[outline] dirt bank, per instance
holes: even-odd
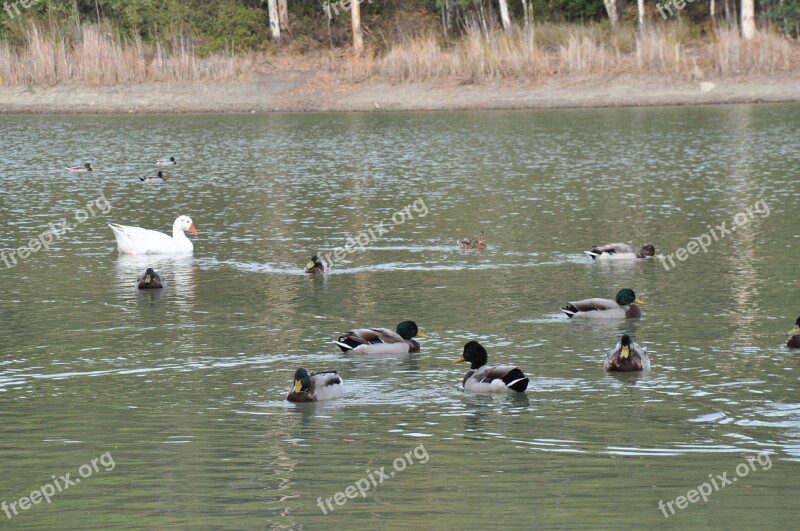
[[[563,108],[680,105],[766,102],[800,102],[800,72],[775,76],[716,80],[710,79],[703,82],[669,81],[653,76],[619,76],[555,78],[542,84],[490,86],[463,85],[454,80],[414,84],[393,84],[374,82],[348,84],[325,72],[289,70],[258,73],[252,80],[238,83],[166,84],[157,83],[104,87],[70,85],[50,87],[0,87],[0,113],[199,113],[297,111],[396,111]]]

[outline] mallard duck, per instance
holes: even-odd
[[[165,182],[165,178],[162,171],[158,171],[156,175],[146,176],[142,176],[138,178],[143,182],[148,183],[154,183],[159,182],[157,183]]]
[[[583,251],[594,259],[627,259],[646,258],[654,256],[656,251],[653,245],[649,244],[644,244],[636,252],[630,245],[622,243],[613,243],[611,244],[594,246],[590,251]]]
[[[335,343],[345,352],[352,352],[364,354],[403,354],[411,352],[419,352],[421,346],[412,337],[428,338],[429,336],[418,330],[416,323],[412,321],[403,321],[397,325],[396,332],[386,328],[376,328],[354,329],[339,337]]]
[[[108,223],[115,236],[119,252],[126,254],[171,254],[192,253],[193,245],[183,232],[188,231],[196,235],[197,231],[191,218],[187,216],[179,216],[173,224],[173,236],[171,237],[159,232],[142,228]]]
[[[138,276],[136,283],[138,289],[156,289],[165,288],[167,284],[166,278],[156,272],[151,268],[147,268],[147,270],[142,274]]]
[[[791,336],[786,345],[793,348],[800,348],[800,318],[799,316],[796,322],[796,326],[787,334]]]
[[[621,339],[612,350],[608,353],[604,362],[604,368],[606,371],[627,372],[650,370],[650,361],[648,356],[646,347],[642,347],[633,341],[629,335],[624,334]]]
[[[488,355],[484,347],[476,341],[471,341],[465,344],[462,356],[453,363],[460,363],[467,361],[471,363],[471,367],[464,377],[461,385],[467,390],[476,392],[491,393],[506,392],[510,390],[518,392],[524,392],[529,384],[529,380],[519,367],[510,365],[487,365]]]
[[[482,229],[479,233],[479,240],[463,239],[457,242],[461,249],[485,249],[487,246],[487,242],[484,231]]]
[[[177,163],[174,157],[170,157],[168,158],[161,158],[153,161],[154,165],[157,166],[169,166],[176,165]]]
[[[293,387],[287,396],[287,401],[298,402],[313,402],[338,398],[342,397],[344,393],[343,381],[336,371],[318,372],[309,374],[305,368],[299,368],[295,371]]]
[[[91,163],[86,163],[82,165],[77,165],[71,166],[66,168],[67,171],[77,173],[92,172],[93,170]]]
[[[305,266],[304,272],[309,274],[326,273],[330,272],[330,266],[324,259],[319,257],[319,254],[315,254],[311,259],[311,261]]]
[[[641,317],[641,311],[636,304],[644,304],[635,294],[633,290],[625,288],[619,291],[614,300],[599,298],[592,298],[568,303],[560,309],[569,317],[598,318],[637,318]]]

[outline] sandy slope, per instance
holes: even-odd
[[[699,82],[667,81],[659,77],[575,77],[555,79],[540,85],[477,86],[460,84],[454,80],[416,84],[361,83],[346,85],[327,73],[279,70],[260,74],[250,81],[237,83],[169,84],[159,83],[105,87],[69,85],[44,88],[0,87],[0,113],[170,113],[195,112],[344,111],[496,109],[637,106],[800,101],[800,72],[776,76],[706,81],[713,83],[702,90]]]

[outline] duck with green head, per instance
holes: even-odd
[[[791,336],[787,343],[788,347],[796,348],[800,348],[800,316],[796,321],[796,325],[787,335]]]
[[[147,268],[145,272],[138,276],[136,283],[138,289],[159,289],[167,287],[167,280],[163,276],[156,272],[155,272],[153,268]]]
[[[412,338],[428,338],[429,336],[419,330],[417,324],[413,321],[403,321],[397,325],[396,331],[386,328],[372,328],[354,329],[341,336],[334,342],[346,353],[351,352],[363,354],[403,354],[411,352],[419,352],[420,344]]]
[[[79,173],[92,172],[93,170],[91,163],[86,163],[82,165],[77,165],[71,166],[66,168],[67,171],[75,173]]]
[[[298,402],[315,402],[343,397],[344,393],[343,381],[336,371],[315,372],[309,374],[307,370],[303,368],[298,368],[295,373],[292,388],[287,396],[287,401]]]
[[[488,365],[488,354],[484,347],[476,341],[471,341],[465,344],[462,356],[453,363],[461,363],[466,361],[471,364],[470,370],[466,373],[462,381],[462,386],[467,390],[482,393],[504,393],[509,391],[524,392],[530,381],[519,367],[511,365]]]
[[[330,266],[322,257],[321,259],[318,252],[312,257],[310,262],[306,266],[304,270],[305,273],[310,274],[328,273],[330,270]]]
[[[637,251],[631,246],[624,243],[613,243],[610,244],[594,246],[590,251],[583,251],[594,259],[641,259],[655,256],[656,252],[654,246],[650,244],[643,244]]]
[[[604,362],[604,368],[606,371],[621,372],[628,372],[650,370],[650,360],[647,354],[647,348],[641,346],[634,342],[628,334],[624,334],[621,339],[612,350],[608,353]]]
[[[570,302],[560,309],[570,318],[576,317],[583,318],[637,318],[641,317],[641,311],[636,304],[644,304],[636,295],[633,290],[626,288],[619,291],[614,300],[599,298],[593,298]]]

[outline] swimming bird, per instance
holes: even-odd
[[[170,157],[168,158],[162,158],[154,160],[153,162],[155,166],[169,166],[176,165],[177,163],[174,157]]]
[[[287,396],[287,401],[298,402],[313,402],[338,398],[342,397],[344,393],[343,381],[336,371],[316,372],[309,374],[305,368],[298,368],[295,373],[294,378],[294,384],[291,390]]]
[[[461,240],[457,242],[461,249],[485,249],[487,246],[487,242],[484,231],[482,229],[479,233],[479,240],[472,240],[467,238]]]
[[[590,251],[583,251],[594,259],[626,259],[647,258],[655,255],[655,249],[653,245],[649,244],[644,244],[636,252],[630,245],[622,243],[610,243],[612,244],[594,246]]]
[[[416,323],[412,321],[403,321],[397,325],[396,332],[386,328],[376,328],[354,329],[341,336],[334,342],[345,352],[352,352],[364,354],[403,354],[411,352],[419,352],[420,345],[413,337],[428,338],[430,337],[419,330]]]
[[[156,175],[144,176],[138,177],[142,182],[149,183],[154,183],[158,182],[159,183],[167,181],[164,176],[162,171],[158,171]]]
[[[609,351],[604,362],[604,370],[608,371],[623,372],[629,372],[646,370],[650,370],[650,360],[647,354],[647,348],[641,346],[634,342],[628,334],[624,334],[621,339],[611,351]]]
[[[167,279],[157,273],[151,268],[147,268],[147,270],[142,274],[138,276],[136,283],[138,289],[156,289],[165,288],[167,285]]]
[[[506,392],[510,390],[518,392],[525,392],[530,381],[519,367],[511,365],[487,365],[488,355],[484,347],[476,341],[470,341],[465,344],[462,356],[453,363],[460,363],[467,361],[471,363],[471,368],[463,378],[462,385],[466,390],[477,392],[492,393]]]
[[[786,345],[793,348],[800,348],[800,318],[799,316],[796,322],[796,326],[787,334],[791,336]]]
[[[196,235],[197,231],[190,217],[186,216],[178,216],[173,225],[173,237],[169,236],[160,232],[141,228],[110,223],[108,224],[114,233],[119,252],[127,254],[176,254],[193,252],[193,245],[183,232],[188,231]]]
[[[320,273],[327,273],[330,271],[330,267],[328,263],[322,258],[321,259],[317,253],[311,259],[311,260],[306,266],[304,270],[305,273],[313,274]]]
[[[66,170],[70,172],[79,173],[92,172],[93,170],[91,163],[86,163],[82,165],[77,165],[66,167]]]
[[[593,298],[570,302],[560,308],[568,317],[597,318],[637,318],[641,317],[641,311],[636,304],[644,304],[635,294],[633,290],[625,288],[619,291],[614,300],[599,298]]]

